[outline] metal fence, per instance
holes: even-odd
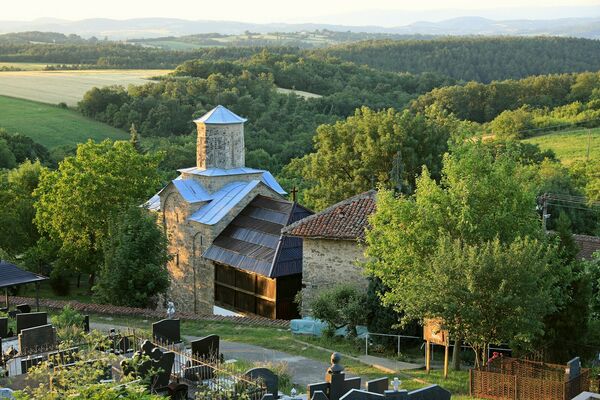
[[[501,357],[490,362],[487,366],[470,370],[470,392],[472,396],[480,398],[502,400],[506,399],[517,400],[569,400],[583,391],[589,390],[590,384],[590,369],[582,369],[579,375],[569,380],[565,371],[565,366],[505,357]]]

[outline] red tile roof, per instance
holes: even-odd
[[[593,253],[600,250],[600,237],[584,235],[574,234],[573,238],[580,249],[578,254],[578,258],[581,259],[591,260]]]
[[[286,227],[282,231],[284,235],[311,238],[339,239],[340,240],[360,240],[364,239],[365,229],[368,223],[368,216],[374,212],[376,191],[371,190],[340,202],[318,213],[303,219]]]

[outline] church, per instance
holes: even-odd
[[[246,120],[221,105],[194,121],[197,126],[197,166],[177,170],[181,174],[169,183],[144,205],[155,213],[168,238],[171,259],[168,265],[171,281],[168,298],[175,303],[178,310],[212,315],[215,305],[234,311],[276,319],[292,319],[299,315],[294,299],[302,284],[302,238],[281,236],[282,228],[312,214],[308,209],[285,199],[286,193],[269,171],[245,167],[244,124]]]

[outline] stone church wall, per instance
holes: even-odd
[[[303,241],[302,316],[310,315],[310,302],[316,298],[321,290],[330,288],[338,284],[349,284],[366,289],[368,285],[367,279],[358,263],[364,261],[363,250],[356,241],[346,240],[311,239],[305,237]]]
[[[243,126],[242,124],[219,125],[198,123],[197,128],[198,137],[197,142],[197,166],[200,168],[223,168],[227,169],[241,167],[245,166],[245,156]]]

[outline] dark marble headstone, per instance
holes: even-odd
[[[6,317],[2,317],[4,318],[0,318],[0,338],[7,338],[8,336],[8,318]]]
[[[325,393],[322,391],[318,390],[314,392],[310,398],[310,400],[329,400]]]
[[[388,376],[383,378],[376,379],[369,381],[366,382],[368,392],[381,394],[383,395],[385,391],[389,389],[389,380]]]
[[[407,390],[401,390],[397,391],[391,390],[387,390],[384,392],[384,396],[385,400],[406,400],[411,399]]]
[[[152,364],[153,369],[160,372],[153,377],[152,382],[152,387],[156,389],[165,387],[169,384],[170,380],[171,372],[174,364],[175,358],[175,352],[162,352],[158,349],[154,349],[159,351],[161,355],[159,359],[153,359]],[[156,351],[153,351],[154,355],[156,355]]]
[[[152,351],[156,346],[150,341],[149,340],[145,340],[142,344],[141,347],[142,353],[148,356],[150,356],[152,352]]]
[[[22,313],[30,313],[31,311],[31,306],[28,304],[21,304],[14,307]]]
[[[356,389],[352,389],[352,390],[348,392],[343,396],[342,396],[340,400],[384,400],[384,395],[376,393],[372,393],[368,391]]]
[[[90,331],[90,324],[89,315],[85,315],[84,317],[83,324],[83,329],[85,333],[89,333]]]
[[[158,341],[168,344],[178,343],[181,342],[180,331],[180,319],[164,319],[154,323],[152,325],[153,338]]]
[[[316,383],[307,385],[307,397],[308,399],[312,399],[314,394],[319,391],[324,393],[327,396],[329,393],[329,383],[325,382],[318,382],[320,383]]]
[[[191,342],[191,346],[192,354],[195,358],[202,360],[213,360],[218,359],[220,352],[220,347],[219,349],[220,341],[218,335],[210,335]]]
[[[46,312],[36,312],[32,313],[17,313],[16,318],[17,336],[24,329],[40,326],[48,324],[48,318]]]
[[[18,336],[19,352],[20,355],[34,354],[51,350],[56,347],[56,332],[53,326],[49,324],[31,328],[23,329]]]
[[[279,379],[277,375],[270,370],[266,368],[254,368],[247,371],[243,374],[252,380],[261,380],[264,384],[266,386],[267,392],[273,394],[274,398],[277,399],[279,391]]]
[[[451,393],[447,390],[437,385],[431,385],[426,387],[412,391],[408,393],[410,400],[451,400]]]
[[[574,379],[575,378],[580,375],[581,371],[581,362],[579,357],[575,357],[567,363],[568,376],[568,380]]]

